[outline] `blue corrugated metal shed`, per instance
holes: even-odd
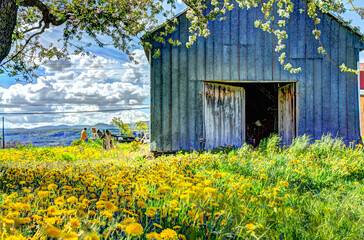
[[[294,93],[295,135],[310,134],[315,140],[328,133],[342,137],[346,142],[360,140],[358,81],[356,75],[342,72],[325,57],[317,53],[319,43],[313,38],[314,23],[305,13],[301,14],[298,10],[305,8],[304,1],[298,1],[286,28],[289,38],[286,43],[287,58],[295,66],[303,67],[299,74],[290,74],[278,63],[278,55],[274,50],[276,41],[273,36],[254,27],[254,20],[263,16],[259,8],[247,10],[239,8],[236,3],[234,10],[228,13],[225,21],[214,21],[208,24],[211,35],[207,39],[199,37],[190,50],[185,45],[188,40],[189,30],[189,23],[184,12],[179,15],[177,29],[172,35],[173,39],[178,39],[183,43],[180,47],[157,43],[151,40],[154,49],[161,49],[161,54],[159,58],[148,56],[151,64],[151,151],[166,152],[184,149],[202,149],[206,140],[205,128],[209,117],[204,115],[205,83],[215,83],[233,85],[259,83],[274,83],[283,85],[288,82],[294,84]],[[332,15],[320,14],[321,22],[318,26],[322,32],[321,39],[329,55],[334,62],[356,69],[359,59],[359,53],[364,47],[357,34],[342,25]],[[221,124],[215,126],[216,131],[221,131]]]

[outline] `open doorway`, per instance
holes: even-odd
[[[255,146],[258,146],[262,139],[266,138],[275,133],[279,134],[282,139],[282,144],[287,145],[291,143],[296,134],[296,104],[295,83],[252,83],[248,84],[244,84],[243,86],[246,92],[246,142]]]
[[[239,147],[245,142],[257,147],[262,139],[269,137],[273,133],[278,133],[282,139],[282,143],[286,145],[291,143],[296,134],[296,104],[295,83],[276,83],[218,82],[205,82],[204,91],[204,127],[206,146],[207,150],[220,146],[233,145]]]
[[[278,133],[278,84],[270,83],[266,84],[243,84],[246,92],[246,142],[254,146],[258,146],[262,139],[269,137],[273,133]]]

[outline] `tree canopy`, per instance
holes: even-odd
[[[162,43],[168,41],[174,45],[181,45],[179,41],[168,37],[176,28],[177,20],[173,17],[177,4],[177,0],[39,0],[0,0],[0,72],[6,72],[10,75],[22,74],[28,81],[35,75],[33,70],[37,68],[46,60],[66,58],[70,54],[90,54],[87,50],[93,43],[101,47],[110,45],[127,54],[133,59],[132,50],[138,43],[149,49],[150,43],[142,41],[141,37],[156,27],[161,20],[168,19],[162,26],[162,31],[152,36],[156,40]],[[265,18],[255,20],[255,26],[274,35],[279,40],[275,50],[280,53],[279,62],[289,71],[294,73],[300,71],[300,67],[294,68],[286,59],[284,39],[289,37],[284,29],[287,21],[290,17],[297,0],[226,0],[222,1],[214,0],[209,1],[199,0],[181,0],[188,7],[187,16],[191,24],[189,41],[186,45],[190,47],[196,40],[198,36],[208,37],[210,33],[207,26],[213,20],[224,21],[227,12],[233,10],[234,6],[247,9],[260,8]],[[316,27],[320,22],[317,12],[334,13],[346,24],[351,24],[350,20],[346,21],[340,16],[345,12],[349,11],[357,13],[364,20],[364,8],[356,4],[354,0],[305,0],[308,8],[299,10],[312,18]],[[40,37],[47,29],[57,27],[62,30],[63,35],[54,37],[55,41],[46,45],[40,41]],[[316,50],[332,61],[325,50],[325,46],[322,45]],[[272,11],[276,11],[279,17],[278,22],[278,27],[273,27],[274,15]],[[321,33],[317,28],[312,33],[319,42]],[[344,71],[357,72],[352,69],[348,69],[344,64],[339,67]],[[207,11],[207,4],[214,6]],[[158,49],[153,55],[158,58]],[[353,30],[359,32],[358,28],[354,27]],[[338,66],[342,63],[332,63]]]

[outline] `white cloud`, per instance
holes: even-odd
[[[58,71],[62,71],[72,66],[72,64],[69,60],[65,59],[60,59],[62,60],[50,60],[46,63],[44,67],[45,67],[47,73],[57,72]]]
[[[141,84],[149,82],[149,67],[148,62],[145,56],[144,50],[135,50],[134,53],[134,60],[139,63],[137,65],[133,63],[124,63],[122,68],[126,69],[125,73],[123,74],[122,81],[125,82],[133,82],[137,84]]]
[[[49,111],[53,112],[82,111],[96,111],[108,109],[128,109],[138,107],[149,107],[143,104],[149,103],[149,66],[144,54],[144,50],[134,50],[135,58],[140,63],[137,65],[130,62],[123,62],[105,58],[98,56],[94,58],[86,56],[70,56],[69,60],[64,60],[52,61],[44,66],[46,76],[39,77],[36,82],[23,85],[21,84],[15,84],[7,88],[0,88],[0,107],[5,112],[13,113],[16,112],[29,112],[36,111],[40,112]],[[109,123],[113,116],[121,117],[127,122],[132,122],[140,120],[149,120],[149,115],[148,111],[132,110],[126,110],[121,112],[106,112],[74,114],[44,115],[13,115],[9,116],[12,122],[18,123],[25,127],[34,127],[48,125],[79,125],[81,124],[90,125],[98,123]]]

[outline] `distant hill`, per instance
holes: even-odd
[[[79,125],[77,126],[69,126],[65,125],[55,126],[45,126],[29,129],[20,128],[10,129],[5,129],[5,141],[10,143],[15,142],[27,145],[32,144],[39,147],[48,146],[66,146],[70,145],[72,141],[79,140],[81,131],[85,126],[90,130],[91,127],[95,127],[101,130],[110,129],[116,130],[118,127],[106,124],[100,123],[92,126]]]
[[[89,128],[94,127],[102,129],[112,128],[116,128],[115,126],[107,124],[101,123],[99,123],[95,125],[75,125],[71,126],[67,125],[47,126],[43,126],[34,128],[32,128],[32,130],[37,129],[39,130],[44,129],[60,129],[71,128],[78,129]],[[20,130],[22,129],[20,128],[16,128]]]
[[[53,129],[68,128],[72,126],[63,125],[59,125],[57,126],[44,126],[33,128],[31,129],[34,130],[49,129]]]
[[[111,125],[103,123],[98,123],[94,125],[80,125],[70,126],[66,125],[50,126],[46,126],[38,127],[30,129],[21,128],[5,129],[5,141],[10,143],[15,142],[27,145],[32,144],[36,146],[42,147],[47,146],[67,146],[71,144],[71,142],[80,139],[81,130],[86,127],[90,131],[91,127],[96,127],[97,129],[104,130],[108,129],[112,132],[116,132],[119,131],[116,126]],[[149,122],[147,122],[147,123],[149,127]]]

